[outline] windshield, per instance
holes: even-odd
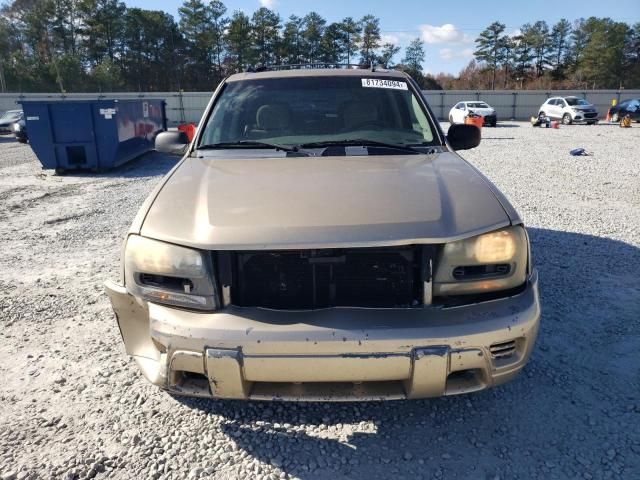
[[[217,101],[205,127],[199,145],[231,144],[249,141],[285,145],[299,145],[337,141],[368,140],[399,145],[431,145],[434,138],[433,129],[425,113],[406,82],[401,80],[363,77],[311,77],[246,80],[228,83]]]
[[[483,102],[468,102],[467,104],[469,108],[491,108],[489,105]]]
[[[579,105],[582,106],[587,106],[591,105],[591,104],[583,99],[569,97],[565,99],[568,105],[573,106]]]
[[[0,117],[0,121],[15,121],[20,119],[22,115],[22,111],[7,111]]]

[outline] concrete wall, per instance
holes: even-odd
[[[472,91],[452,90],[448,91],[423,91],[434,112],[442,120],[446,120],[451,107],[458,102],[464,100],[484,100],[496,109],[499,120],[526,120],[537,113],[539,107],[549,96],[564,95],[575,95],[586,99],[596,105],[601,119],[605,116],[612,99],[622,100],[630,98],[640,98],[640,90],[542,91]],[[183,121],[197,123],[213,92],[187,92],[180,94],[176,92],[124,93],[75,93],[64,96],[54,93],[22,94],[0,94],[0,111],[19,108],[16,102],[20,100],[55,99],[103,99],[117,98],[121,99],[142,98],[164,99],[167,103],[167,114],[169,126],[174,126]]]

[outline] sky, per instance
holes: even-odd
[[[486,0],[458,0],[452,4],[447,1],[409,0],[322,0],[318,1],[298,0],[222,0],[230,14],[235,10],[241,10],[249,15],[262,6],[275,10],[284,21],[291,15],[303,16],[307,13],[314,10],[324,17],[328,23],[340,20],[348,16],[358,19],[367,14],[379,16],[383,43],[388,41],[404,47],[414,38],[419,37],[425,42],[426,60],[423,65],[425,72],[435,74],[442,72],[457,74],[473,57],[474,41],[482,30],[494,21],[499,21],[507,26],[507,33],[516,33],[522,24],[544,19],[550,26],[562,18],[572,21],[578,18],[591,16],[606,17],[632,24],[640,21],[640,0],[514,0],[508,1]],[[124,0],[128,6],[155,10],[161,8],[178,19],[178,9],[183,0]],[[404,53],[404,49],[393,60],[399,63]]]

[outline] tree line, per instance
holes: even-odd
[[[0,91],[23,92],[50,91],[68,92],[119,91],[211,91],[224,76],[252,67],[310,63],[380,65],[404,70],[414,77],[423,89],[537,88],[640,88],[640,22],[632,26],[606,18],[581,19],[572,23],[563,19],[550,28],[543,20],[523,25],[516,34],[507,35],[505,24],[494,22],[476,38],[475,58],[458,75],[440,74],[434,77],[424,74],[425,51],[423,41],[419,37],[412,40],[402,54],[399,45],[382,41],[380,19],[369,13],[358,19],[348,17],[336,22],[329,22],[316,12],[284,19],[275,11],[262,6],[250,16],[240,10],[229,12],[221,1],[185,0],[179,9],[177,19],[165,12],[128,7],[120,0],[11,0],[0,8]]]
[[[405,69],[425,88],[434,88],[433,81],[421,74],[425,55],[422,41],[417,37],[407,48],[400,64],[393,63],[400,52],[399,46],[381,41],[380,19],[370,14],[358,19],[349,17],[330,23],[315,11],[301,17],[293,15],[284,21],[275,11],[262,7],[249,16],[241,11],[228,12],[222,1],[186,0],[179,9],[177,20],[165,12],[131,8],[117,0],[13,0],[0,9],[0,90],[5,91],[58,91],[67,92],[90,91],[211,91],[224,76],[252,67],[288,64],[324,63],[380,64]]]
[[[609,18],[588,17],[572,21],[563,18],[550,27],[544,20],[525,24],[514,34],[507,34],[505,24],[496,21],[483,30],[475,41],[474,60],[457,76],[442,74],[435,77],[445,88],[463,89],[549,88],[595,89],[640,88],[640,22],[631,26],[623,22],[616,22]]]

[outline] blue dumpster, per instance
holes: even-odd
[[[52,101],[21,101],[28,132],[30,145],[45,169],[55,169],[59,172],[71,170],[83,170],[102,171],[119,166],[154,148],[154,140],[157,133],[166,130],[165,102],[161,100],[98,100],[80,101],[74,100]]]

